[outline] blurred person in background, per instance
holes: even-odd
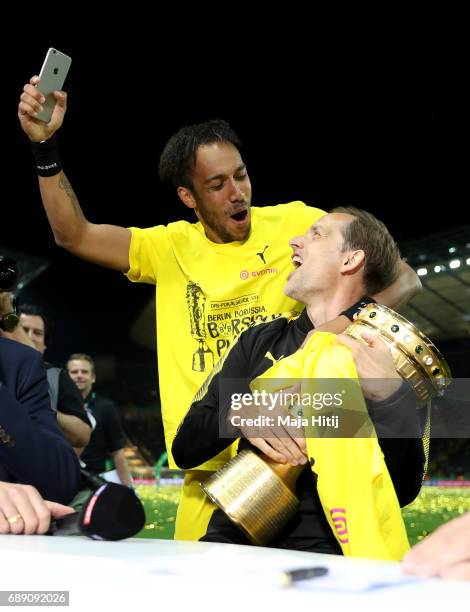
[[[81,459],[86,465],[86,469],[93,474],[103,474],[106,470],[106,463],[108,459],[112,459],[121,483],[127,486],[132,486],[132,481],[124,450],[126,437],[122,428],[118,411],[114,403],[93,391],[93,386],[96,381],[95,366],[94,361],[89,355],[82,353],[75,353],[70,356],[67,362],[68,373],[80,392],[87,412],[96,424],[91,436],[89,444],[81,455]]]

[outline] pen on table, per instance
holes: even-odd
[[[282,576],[283,582],[283,586],[290,586],[294,583],[318,577],[325,576],[329,571],[327,567],[319,566],[313,566],[315,567],[297,569],[283,572]]]

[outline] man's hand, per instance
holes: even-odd
[[[395,367],[390,349],[380,337],[371,333],[363,332],[361,336],[365,342],[365,344],[345,334],[338,335],[337,342],[350,348],[364,395],[368,399],[376,401],[386,400],[401,387],[402,380]]]
[[[242,406],[240,410],[232,410],[229,414],[229,420],[236,416],[242,419],[256,419],[260,417],[265,417],[265,422],[260,425],[243,424],[239,428],[244,437],[254,446],[260,450],[268,457],[277,463],[297,465],[307,463],[306,446],[303,428],[281,424],[278,417],[286,418],[288,414],[283,396],[279,395],[277,402],[274,406],[258,405],[251,404]],[[300,384],[284,390],[284,393],[293,393],[300,392]]]
[[[44,500],[39,493],[33,486],[0,482],[0,534],[44,534],[49,529],[51,518],[61,518],[66,515],[75,512],[73,508],[54,502]]]
[[[405,557],[402,567],[403,571],[408,574],[415,574],[421,577],[438,576],[448,579],[465,580],[470,580],[470,511],[459,517],[438,528],[435,532],[413,547]]]
[[[24,85],[23,92],[20,97],[20,102],[18,108],[18,115],[21,126],[23,130],[32,141],[37,142],[49,139],[62,125],[67,105],[67,94],[62,91],[57,91],[53,93],[56,103],[49,123],[36,119],[37,113],[43,110],[42,104],[44,103],[45,99],[43,95],[37,88],[39,81],[39,76],[33,76],[28,84]]]
[[[13,312],[12,294],[9,292],[0,292],[0,317],[9,313]]]

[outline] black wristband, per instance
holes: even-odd
[[[340,315],[346,316],[350,321],[354,321],[354,316],[359,313],[361,309],[365,307],[368,304],[377,302],[372,298],[365,295],[362,299],[346,310],[340,313]]]
[[[40,142],[30,141],[31,148],[35,159],[36,169],[39,176],[48,177],[58,174],[62,169],[59,154],[57,138],[55,134],[48,140]]]

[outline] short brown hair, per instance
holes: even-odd
[[[351,215],[355,217],[351,222],[343,226],[342,232],[344,241],[343,246],[343,251],[359,249],[365,252],[364,283],[367,293],[371,295],[378,293],[395,282],[399,275],[401,259],[399,248],[385,225],[374,216],[363,209],[347,206],[333,208],[329,213],[342,213]]]
[[[67,366],[70,361],[75,360],[84,360],[89,362],[91,366],[92,373],[95,374],[95,365],[94,361],[90,355],[83,353],[74,353],[68,358],[67,362]]]

